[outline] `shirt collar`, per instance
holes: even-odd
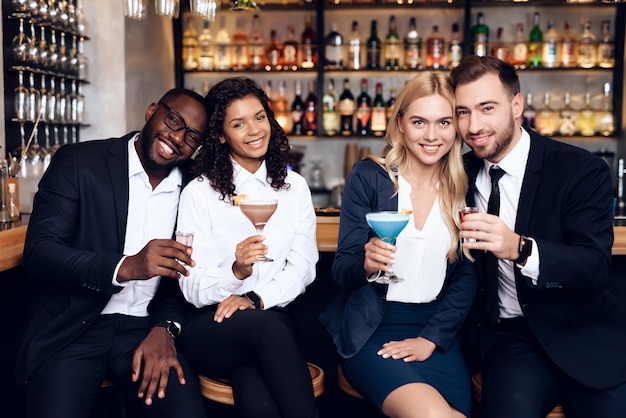
[[[484,159],[485,168],[485,172],[488,173],[490,168],[495,165],[503,169],[508,174],[516,177],[524,174],[530,148],[530,137],[527,131],[524,128],[520,127],[521,131],[521,137],[519,141],[515,146],[498,164],[494,164]]]
[[[128,172],[130,178],[136,175],[142,176],[149,183],[147,174],[141,162],[135,146],[136,141],[140,138],[138,133],[130,139],[128,145],[128,159],[129,167]],[[182,187],[182,173],[179,167],[173,167],[168,175],[157,187],[158,188],[166,190],[173,190],[178,187]]]
[[[235,186],[243,184],[254,179],[258,180],[261,184],[267,184],[267,169],[265,161],[263,160],[260,167],[254,173],[250,173],[248,170],[243,167],[231,157],[231,162],[233,166],[233,178]]]

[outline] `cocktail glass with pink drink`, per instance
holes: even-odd
[[[408,223],[411,215],[410,213],[386,211],[380,212],[366,213],[366,220],[368,224],[372,229],[384,242],[394,245],[398,236]],[[378,283],[386,284],[397,283],[404,280],[392,272],[384,272],[386,273],[375,280]]]
[[[238,204],[242,212],[253,224],[258,235],[262,235],[266,224],[277,209],[278,200],[276,199],[257,200],[251,199],[242,199]],[[256,260],[260,262],[270,262],[275,260],[262,255]]]

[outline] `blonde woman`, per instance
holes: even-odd
[[[337,345],[343,371],[350,384],[389,417],[469,417],[471,410],[471,389],[469,373],[460,349],[457,334],[469,310],[476,291],[476,274],[471,260],[459,247],[459,227],[458,210],[465,205],[467,182],[462,160],[462,143],[456,132],[454,92],[449,78],[443,72],[422,73],[407,83],[398,96],[385,139],[386,145],[381,157],[373,156],[355,164],[346,185],[341,212],[338,248],[332,270],[335,282],[342,288],[342,294],[320,315]],[[365,213],[379,211],[396,211],[402,209],[412,211],[408,226],[400,233],[395,246],[378,239],[366,222]],[[402,282],[386,285],[373,281],[381,274],[393,270],[401,278]]]

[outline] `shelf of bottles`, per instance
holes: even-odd
[[[85,109],[82,88],[87,82],[88,61],[84,53],[84,44],[88,39],[83,12],[82,0],[30,0],[15,0],[3,3],[5,33],[12,42],[5,44],[4,58],[5,88],[13,103],[8,100],[5,108],[7,156],[22,158],[29,141],[28,154],[41,154],[41,161],[47,163],[51,154],[60,146],[66,143],[78,142],[80,126],[85,126]]]
[[[182,66],[186,85],[206,92],[218,79],[241,73],[248,75],[264,86],[286,131],[293,134],[321,138],[383,137],[387,119],[380,116],[389,114],[397,93],[417,71],[443,70],[448,71],[458,65],[464,54],[493,55],[513,64],[520,72],[524,97],[530,92],[536,103],[529,103],[543,110],[543,92],[550,92],[548,104],[558,114],[566,95],[574,115],[573,123],[577,124],[584,109],[591,109],[597,114],[613,112],[613,130],[594,128],[593,136],[612,136],[619,134],[621,105],[616,102],[620,98],[623,81],[623,65],[616,66],[623,53],[615,50],[615,29],[624,30],[624,22],[616,22],[620,5],[610,4],[605,7],[567,4],[563,1],[545,1],[529,3],[499,2],[474,2],[469,9],[464,1],[413,2],[404,0],[368,1],[328,0],[312,9],[310,3],[302,3],[303,10],[279,1],[266,4],[262,13],[237,13],[223,7],[214,23],[185,19],[183,24],[182,49]],[[558,125],[551,136],[589,136],[589,130],[560,130]],[[499,28],[489,26],[491,22],[498,22]]]

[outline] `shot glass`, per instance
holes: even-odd
[[[461,223],[464,222],[465,215],[469,213],[478,213],[478,208],[476,207],[465,207],[461,209],[460,208],[459,213]],[[471,242],[476,242],[476,238],[462,238],[461,241],[462,243]]]
[[[188,231],[176,231],[175,235],[176,241],[190,247],[193,245],[194,232]]]

